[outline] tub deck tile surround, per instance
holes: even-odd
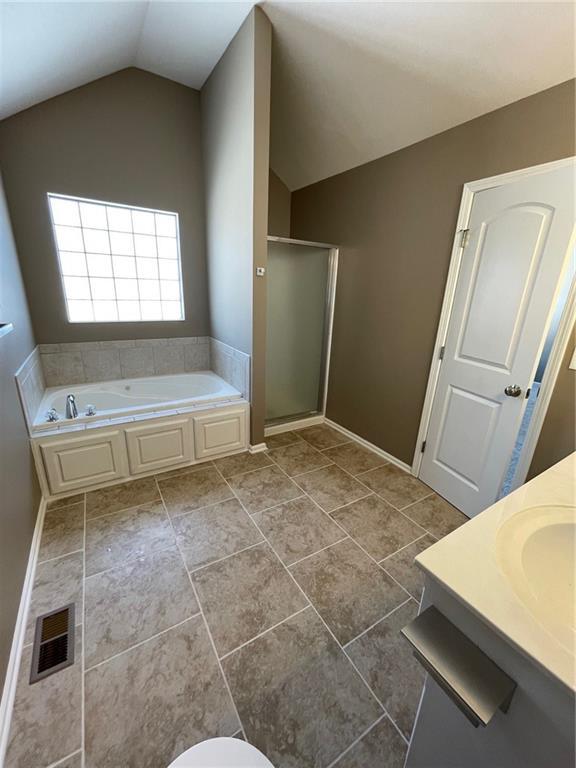
[[[423,680],[398,634],[416,610],[421,584],[412,562],[414,555],[465,518],[408,475],[380,474],[388,465],[372,467],[362,448],[329,428],[314,428],[271,439],[272,450],[255,461],[245,454],[55,501],[49,505],[40,547],[43,559],[37,566],[5,768],[60,766],[94,768],[126,765],[165,766],[184,749],[207,737],[241,734],[263,751],[278,768],[314,765],[318,768],[401,768]],[[76,664],[34,685],[28,685],[32,627],[38,612],[76,600],[78,628]],[[337,463],[317,470],[315,453],[298,467],[303,472],[291,478],[273,458],[277,449],[304,442]]]

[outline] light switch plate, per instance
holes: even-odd
[[[265,274],[265,268],[263,267],[256,267],[256,275],[259,276],[264,276]]]
[[[569,368],[573,370],[576,370],[576,349],[575,347],[569,366]]]

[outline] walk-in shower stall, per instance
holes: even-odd
[[[338,256],[337,248],[330,245],[273,237],[268,237],[266,394],[266,424],[270,426],[324,414],[326,400]]]

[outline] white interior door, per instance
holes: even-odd
[[[563,268],[574,224],[574,168],[573,164],[474,194],[469,224],[468,242],[464,248],[425,445],[419,478],[471,517],[495,502],[511,454],[526,402],[525,397],[536,368]]]

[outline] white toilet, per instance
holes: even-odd
[[[258,749],[242,740],[234,738],[222,737],[203,741],[188,749],[180,755],[170,764],[167,768],[275,768],[272,764]]]

